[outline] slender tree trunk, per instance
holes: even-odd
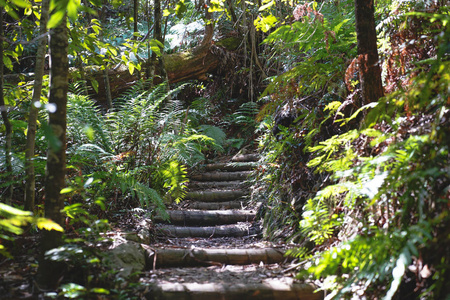
[[[359,58],[359,74],[363,101],[362,105],[376,101],[384,95],[382,84],[380,63],[377,48],[377,37],[375,25],[374,8],[374,0],[355,0],[356,31],[357,35],[357,47]]]
[[[164,43],[163,39],[162,30],[162,25],[161,23],[162,19],[161,0],[155,0],[154,3],[154,39],[160,41],[158,42]],[[157,62],[157,64],[153,64],[157,67],[154,73],[160,76],[158,80],[153,79],[154,83],[160,83],[164,81],[168,81],[168,77],[165,66],[165,62],[163,56],[157,57],[155,51],[152,54],[152,62]],[[164,49],[160,46],[161,55]]]
[[[105,87],[105,93],[107,106],[109,110],[113,108],[111,90],[109,76],[108,64],[107,62],[104,66],[105,69],[103,71],[103,76]]]
[[[28,120],[27,139],[25,156],[26,172],[25,197],[24,206],[25,210],[33,211],[35,206],[35,172],[33,159],[35,154],[35,142],[37,123],[38,109],[35,104],[40,103],[40,99],[42,90],[42,83],[44,72],[47,38],[41,38],[38,43],[36,58],[34,83],[31,107]],[[40,35],[44,35],[47,31],[46,27],[48,19],[49,9],[49,0],[42,0],[41,8],[40,27]]]
[[[112,99],[111,89],[109,75],[109,66],[108,62],[104,63],[103,75],[105,94],[107,106],[109,110],[113,108]],[[104,24],[106,17],[105,9],[106,7],[107,1],[103,1],[103,7],[101,17],[101,24]],[[103,33],[100,34],[100,39],[103,40]]]
[[[147,79],[153,77],[154,73],[154,68],[152,68],[151,61],[152,54],[151,51],[150,42],[151,44],[151,39],[149,38],[152,27],[151,23],[150,22],[151,18],[150,7],[150,1],[146,0],[146,11],[148,31],[147,36],[148,40],[147,45],[147,50],[148,58],[146,64],[146,75]]]
[[[65,17],[58,26],[50,31],[49,52],[50,50],[50,81],[49,104],[56,109],[49,112],[49,125],[58,142],[56,145],[49,142],[49,147],[47,155],[47,163],[45,185],[45,217],[51,219],[62,226],[63,218],[61,211],[64,207],[64,202],[60,192],[64,185],[65,178],[66,144],[66,123],[68,80],[68,31]],[[56,231],[43,231],[41,242],[41,256],[38,272],[38,282],[42,288],[55,288],[63,270],[61,263],[57,263],[48,259],[43,256],[46,251],[60,246],[62,242],[61,238],[62,234]]]
[[[4,68],[3,59],[0,59],[0,109],[2,118],[5,128],[5,145],[4,149],[5,153],[5,160],[6,172],[7,178],[11,178],[12,174],[12,164],[11,151],[12,129],[11,124],[8,115],[8,109],[4,100],[3,87],[3,70]],[[7,188],[5,195],[5,204],[11,204],[13,193],[13,184],[11,183]],[[0,7],[0,37],[3,37],[3,15],[4,11],[2,7]],[[3,43],[3,39],[0,42],[0,57],[3,58],[4,50]]]
[[[138,0],[133,0],[133,9],[134,7],[133,16],[133,28],[134,36],[133,38],[137,40],[138,26],[138,8],[139,4]]]

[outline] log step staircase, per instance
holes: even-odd
[[[257,154],[235,155],[229,163],[214,163],[206,165],[203,173],[190,176],[191,181],[184,206],[167,211],[170,219],[166,221],[157,216],[154,220],[157,234],[163,245],[153,249],[153,267],[159,269],[174,273],[178,271],[201,272],[198,268],[207,266],[248,265],[255,265],[280,264],[287,260],[284,249],[271,247],[238,249],[223,245],[217,248],[199,248],[189,244],[189,241],[208,240],[227,238],[245,239],[250,237],[255,238],[261,236],[261,229],[259,224],[256,220],[256,210],[248,207],[249,188],[245,181],[255,167],[259,158]],[[169,300],[173,299],[182,300],[241,300],[251,299],[314,300],[323,299],[323,294],[315,293],[312,285],[273,280],[269,279],[263,282],[245,282],[240,283],[222,282],[158,282],[153,284],[149,299],[158,300]],[[174,246],[170,242],[175,239],[185,242],[185,246],[181,247]]]

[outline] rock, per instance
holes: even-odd
[[[141,243],[146,244],[150,244],[151,238],[151,234],[149,229],[147,228],[141,228],[138,233],[137,235],[140,240]]]
[[[108,252],[105,261],[108,266],[115,270],[119,271],[118,275],[125,278],[136,272],[144,271],[146,262],[145,255],[145,251],[139,243],[127,241],[126,243],[123,243],[115,247]]]

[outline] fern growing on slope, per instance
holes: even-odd
[[[450,64],[439,55],[430,67],[433,73],[422,73],[413,79],[411,88],[388,96],[373,104],[365,120],[365,128],[333,137],[309,149],[316,157],[309,162],[310,167],[316,167],[318,172],[332,172],[334,182],[317,193],[304,208],[303,219],[300,223],[302,230],[319,246],[324,246],[324,242],[334,243],[335,247],[325,248],[307,271],[317,278],[327,278],[330,285],[323,287],[334,291],[330,297],[338,299],[358,288],[360,293],[370,293],[370,286],[387,286],[384,299],[392,299],[398,292],[406,276],[413,276],[407,269],[413,267],[423,274],[416,278],[424,288],[420,291],[422,297],[437,299],[446,294],[444,278],[449,274],[449,257],[443,249],[449,246],[445,228],[450,220],[448,209],[449,186],[450,134],[448,93]],[[329,222],[318,223],[308,221],[312,217],[332,220],[335,212],[339,212],[331,235],[327,234]],[[405,102],[409,108],[407,112],[401,113]],[[328,213],[324,215],[324,203],[326,203]]]
[[[212,126],[208,127],[193,128],[189,122],[189,111],[184,108],[181,102],[171,97],[184,88],[184,84],[168,92],[165,83],[148,90],[143,83],[138,84],[116,101],[116,108],[102,116],[91,100],[82,95],[71,95],[69,110],[69,155],[72,168],[77,169],[88,177],[103,181],[101,188],[106,195],[115,195],[111,205],[134,206],[136,202],[143,207],[153,207],[162,215],[165,206],[164,202],[179,202],[184,198],[187,184],[187,166],[192,166],[204,160],[204,151],[211,149],[221,151],[224,135],[220,129]],[[206,130],[212,137],[201,133]],[[121,203],[116,203],[119,194]]]

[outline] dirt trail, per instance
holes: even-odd
[[[234,156],[230,161],[210,164],[204,166],[204,172],[191,176],[190,188],[185,201],[169,210],[170,222],[164,221],[160,218],[155,218],[158,241],[151,246],[155,254],[153,258],[153,268],[143,279],[152,289],[152,299],[226,300],[231,299],[277,299],[288,300],[293,299],[310,300],[323,299],[322,293],[315,293],[312,285],[296,282],[290,263],[292,259],[285,257],[286,245],[263,242],[260,223],[256,218],[256,209],[248,205],[249,188],[245,181],[252,169],[257,166],[258,156],[254,154]]]

